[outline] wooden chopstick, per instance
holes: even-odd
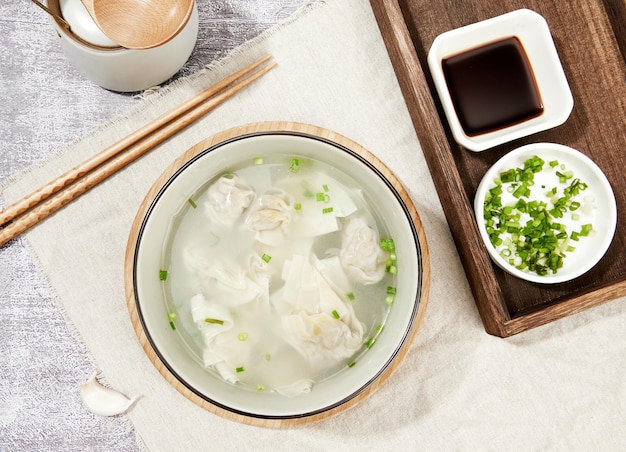
[[[276,66],[273,62],[252,73],[258,67],[269,60],[272,56],[266,56],[217,83],[168,113],[161,116],[149,124],[119,141],[45,185],[31,194],[0,212],[0,225],[4,226],[0,231],[0,246],[46,218],[64,206],[186,127],[246,87]],[[250,73],[247,78],[241,78]]]

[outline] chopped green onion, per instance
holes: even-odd
[[[169,323],[172,330],[176,330],[176,328],[175,323],[171,320],[170,319]]]
[[[242,367],[238,367],[235,369],[237,373],[243,372],[245,370],[243,366]]]
[[[384,328],[384,326],[380,324],[375,327],[377,328],[375,328],[379,335],[380,334],[383,332]]]
[[[592,230],[592,225],[590,224],[586,224],[582,226],[580,233],[581,236],[588,236]]]
[[[262,165],[264,163],[264,159],[261,157],[256,157],[254,160],[254,164],[257,165]]]
[[[264,253],[261,257],[261,258],[265,263],[269,263],[272,258],[270,255]]]
[[[317,194],[316,192],[316,201],[318,202],[322,202],[326,203],[330,202],[330,196],[326,193],[322,192],[318,192]]]
[[[292,173],[295,173],[299,171],[300,165],[299,159],[295,158],[291,160],[291,163],[289,169]]]
[[[294,210],[299,211],[302,209],[302,204],[300,203],[295,203],[294,206]]]
[[[160,270],[159,273],[159,278],[162,282],[163,281],[167,280],[168,274],[169,273],[165,270]]]
[[[174,312],[170,312],[169,314],[168,312],[168,317],[170,321],[174,321],[177,317],[177,314]]]
[[[247,341],[248,337],[248,333],[246,332],[240,332],[237,337],[239,341],[243,342]]]
[[[223,325],[224,323],[224,321],[219,319],[209,318],[205,318],[204,321],[205,323],[212,324],[216,324]]]
[[[573,198],[586,189],[588,185],[574,177],[573,171],[566,170],[563,164],[551,173],[558,178],[560,184],[567,185],[560,195],[557,186],[544,193],[548,201],[530,200],[531,188],[535,183],[534,174],[542,171],[545,162],[536,155],[526,160],[523,166],[504,171],[493,181],[494,185],[485,196],[484,205],[484,222],[490,241],[504,259],[517,268],[545,275],[550,271],[555,274],[563,265],[563,261],[566,252],[571,252],[574,248],[567,244],[568,240],[578,241],[580,237],[587,235],[592,232],[592,225],[583,225],[579,231],[566,232],[566,225],[556,220],[564,217],[567,212],[574,212],[581,208],[581,203]],[[504,205],[502,198],[503,188],[517,198],[511,205]],[[550,169],[559,166],[558,161],[550,161]],[[579,214],[570,214],[573,220],[579,220]]]
[[[332,311],[332,316],[336,319],[340,319],[340,317],[339,313],[335,310]]]
[[[352,301],[353,301],[355,300],[355,296],[353,292],[350,292],[346,294],[347,298]]]
[[[385,301],[386,304],[389,305],[393,304],[395,297],[394,295],[390,294],[386,296]]]
[[[352,368],[356,363],[355,361],[351,361],[347,364],[348,368]]]
[[[370,337],[364,344],[365,347],[369,349],[370,348],[373,346],[376,341],[376,338],[374,337]]]
[[[324,208],[322,209],[322,213],[325,214],[332,213],[334,209],[332,208],[334,207],[327,207],[329,208]]]
[[[269,353],[265,355],[265,359],[267,362],[271,361],[271,353],[270,355]]]
[[[197,205],[193,199],[189,198],[188,201],[192,208],[196,209],[197,207]]]
[[[325,184],[321,187],[323,187],[324,192],[328,192],[329,190],[329,188],[327,184]]]
[[[392,274],[397,274],[397,267],[393,265],[389,265],[391,266],[386,266],[385,269],[386,272]]]
[[[264,385],[259,383],[259,384],[256,385],[256,389],[259,393],[260,392],[264,391]]]
[[[500,173],[500,179],[502,183],[504,183],[513,182],[517,180],[517,174],[515,170],[511,169]]]
[[[388,251],[395,251],[395,244],[393,239],[391,238],[381,238],[380,241],[380,246],[383,250]]]
[[[397,290],[395,287],[389,286],[388,286],[386,290],[387,295],[388,294],[395,295]]]

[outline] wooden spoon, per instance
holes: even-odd
[[[131,49],[146,49],[159,46],[174,38],[185,26],[193,12],[194,0],[81,0],[97,25],[107,37],[124,47]]]

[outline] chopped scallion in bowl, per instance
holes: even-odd
[[[481,236],[493,261],[504,270],[520,278],[539,283],[559,283],[573,279],[589,271],[605,254],[612,240],[616,226],[617,214],[614,194],[605,175],[593,161],[580,152],[566,146],[550,143],[537,143],[518,148],[505,155],[488,170],[478,188],[474,201],[475,213]]]

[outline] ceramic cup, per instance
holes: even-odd
[[[64,54],[73,66],[85,77],[101,87],[117,92],[134,92],[153,87],[167,80],[179,71],[191,55],[197,39],[198,31],[198,15],[197,6],[194,2],[193,13],[184,28],[173,38],[164,44],[153,48],[142,50],[127,49],[110,42],[99,40],[88,41],[72,31],[68,31],[58,20],[53,19],[53,24],[59,37]],[[48,8],[63,18],[63,10],[83,7],[79,0],[48,0]],[[96,25],[93,22],[87,26]]]

